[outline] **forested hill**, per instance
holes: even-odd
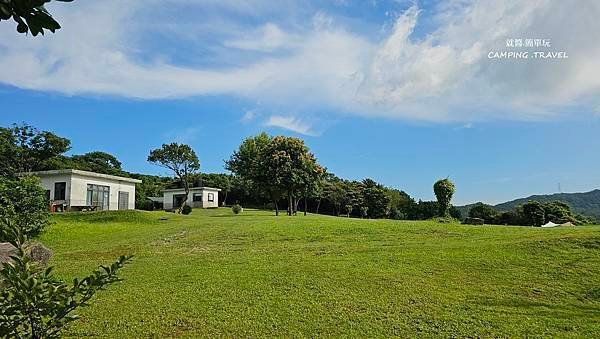
[[[529,197],[513,200],[492,206],[499,211],[509,211],[514,209],[518,206],[523,204],[530,200],[542,202],[557,201],[561,201],[566,203],[571,206],[572,210],[577,213],[582,215],[594,217],[600,222],[600,188],[589,192],[579,193],[560,193],[548,195],[533,195]],[[459,208],[464,216],[467,216],[469,210],[472,205],[467,205]]]

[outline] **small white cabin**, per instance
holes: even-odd
[[[193,208],[214,208],[218,207],[218,195],[221,189],[208,187],[192,187],[190,190],[186,204]],[[182,188],[177,188],[175,189],[165,189],[163,195],[163,208],[168,210],[171,209],[179,208],[181,205],[185,196],[185,190]]]
[[[40,178],[42,187],[46,190],[46,197],[50,203],[52,211],[79,210],[126,210],[135,208],[135,184],[143,182],[141,180],[104,174],[72,169],[59,170],[42,171],[27,173]]]

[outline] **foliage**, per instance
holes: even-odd
[[[369,208],[366,206],[361,206],[360,209],[360,214],[361,218],[367,218],[368,216],[368,212]]]
[[[439,212],[438,216],[445,217],[449,215],[449,209],[451,200],[455,191],[455,185],[447,178],[443,179],[437,181],[433,186],[434,192],[438,202]]]
[[[44,30],[48,30],[53,33],[57,30],[61,28],[60,24],[55,20],[45,8],[44,5],[52,0],[2,0],[0,3],[0,20],[9,20],[11,17],[17,24],[16,30],[20,33],[26,33],[30,32],[34,36],[40,34],[44,35]],[[74,0],[56,0],[54,1],[67,2],[71,2]]]
[[[536,201],[530,201],[522,205],[522,209],[525,222],[526,220],[526,225],[539,226],[543,225],[545,222],[545,211],[542,204]]]
[[[480,202],[473,205],[470,209],[468,215],[469,217],[483,219],[485,223],[490,224],[494,223],[494,221],[498,218],[499,214],[492,206]]]
[[[8,177],[0,177],[0,242],[7,242],[16,240],[11,238],[12,234],[11,229],[15,228],[27,237],[33,237],[39,235],[48,223],[48,203],[46,199],[44,190],[41,186],[38,178],[31,176],[25,176],[16,179]]]
[[[242,206],[238,204],[234,204],[231,209],[234,214],[238,214],[242,212],[243,210]]]
[[[121,280],[117,276],[118,272],[132,257],[121,256],[116,262],[109,266],[101,266],[90,275],[82,279],[74,279],[71,285],[56,279],[52,274],[52,267],[43,269],[30,259],[25,253],[22,247],[23,237],[16,244],[17,248],[17,255],[12,257],[12,262],[4,264],[0,272],[0,276],[3,286],[0,292],[0,337],[59,338],[63,328],[69,323],[77,319],[72,313],[80,307],[89,305],[90,299],[99,291],[111,284]]]
[[[70,149],[70,141],[47,131],[40,131],[31,126],[25,124],[21,125],[15,125],[10,128],[0,127],[0,160],[0,175],[5,176],[13,176],[18,173],[42,170],[46,169],[49,161]]]
[[[235,174],[252,183],[253,188],[262,190],[266,195],[270,196],[275,206],[277,215],[279,210],[278,203],[282,196],[286,196],[288,201],[288,213],[292,214],[296,211],[299,198],[308,195],[321,180],[325,170],[317,163],[316,159],[301,139],[281,136],[271,137],[264,132],[254,137],[246,139],[233,154],[226,163],[226,167]]]
[[[457,220],[462,220],[462,212],[455,206],[451,205],[449,209],[449,214],[452,219]]]
[[[362,181],[362,195],[363,203],[368,209],[368,216],[371,218],[386,218],[389,214],[389,198],[383,186],[371,179],[366,179]]]
[[[354,208],[355,207],[351,204],[347,204],[346,206],[345,204],[345,210],[348,218],[349,217],[352,212]]]
[[[168,183],[172,179],[158,176],[135,174],[130,174],[129,176],[135,179],[143,180],[141,183],[136,183],[135,200],[135,208],[145,210],[154,210],[154,203],[147,198],[152,197],[162,197],[163,191]]]
[[[190,189],[190,176],[196,171],[200,170],[200,164],[197,155],[191,147],[184,144],[173,143],[169,144],[163,144],[161,148],[152,150],[149,155],[147,161],[168,169],[174,172],[175,176],[183,185],[185,196],[179,209],[179,213],[182,212],[188,198]]]
[[[186,204],[182,206],[181,212],[182,214],[187,215],[191,214],[192,210],[192,208],[188,205]]]
[[[592,224],[600,221],[600,188],[589,192],[579,193],[562,193],[546,195],[534,195],[526,198],[518,199],[500,204],[494,206],[500,211],[511,211],[530,200],[538,201],[541,203],[546,203],[556,201],[560,201],[567,204],[575,214],[581,214],[595,218],[597,220],[592,220]]]
[[[116,175],[122,175],[122,171],[121,162],[114,156],[105,152],[97,151],[93,152],[86,153],[82,155],[73,155],[72,160],[78,165],[78,169],[107,174]]]

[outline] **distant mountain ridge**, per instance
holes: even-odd
[[[514,209],[518,206],[523,204],[530,200],[541,202],[558,201],[564,202],[571,206],[572,210],[576,213],[596,218],[600,223],[600,189],[596,189],[588,192],[578,193],[560,193],[545,195],[534,195],[524,198],[517,199],[492,206],[499,211],[509,211]],[[467,205],[458,207],[464,218],[468,215],[469,210],[474,204]]]

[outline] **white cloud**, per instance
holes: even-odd
[[[201,132],[201,128],[192,126],[187,128],[181,129],[171,130],[165,133],[163,139],[168,143],[174,142],[181,143],[190,143],[196,140]]]
[[[288,47],[292,44],[295,38],[284,32],[275,24],[271,23],[267,23],[259,29],[238,39],[225,41],[224,44],[227,47],[231,47],[244,50],[252,50],[266,52],[271,52],[278,49]]]
[[[438,26],[428,35],[415,40],[413,36],[422,14],[415,5],[402,13],[386,36],[381,40],[358,33],[337,23],[333,14],[313,10],[311,16],[285,23],[274,21],[275,16],[290,17],[292,12],[306,15],[297,2],[189,0],[179,0],[172,3],[203,14],[202,22],[182,11],[168,12],[162,1],[154,1],[150,7],[137,2],[108,0],[100,2],[77,2],[52,6],[52,10],[64,27],[56,34],[34,39],[17,34],[10,23],[0,24],[0,82],[22,88],[70,94],[112,95],[143,99],[182,98],[203,95],[234,95],[257,101],[264,105],[295,112],[325,108],[351,114],[434,121],[475,121],[489,119],[544,119],[573,111],[594,111],[600,104],[600,42],[588,37],[600,30],[600,3],[592,1],[513,0],[495,1],[453,0],[440,4],[433,19]],[[491,61],[485,56],[489,50],[501,48],[506,38],[551,38],[554,48],[569,52],[569,59],[552,61],[526,60]],[[145,46],[145,38],[167,31],[167,40],[181,39],[182,44],[171,46],[172,54],[162,43],[158,49]],[[192,61],[185,63],[171,60],[183,53],[185,47]],[[250,16],[257,25],[231,19]],[[577,106],[577,110],[565,109]]]
[[[310,124],[295,117],[291,116],[285,116],[273,115],[263,124],[266,126],[277,127],[297,133],[310,136],[315,136],[316,134],[311,130],[311,126]]]
[[[246,123],[250,122],[256,118],[259,114],[255,109],[246,111],[240,120],[241,122]]]

